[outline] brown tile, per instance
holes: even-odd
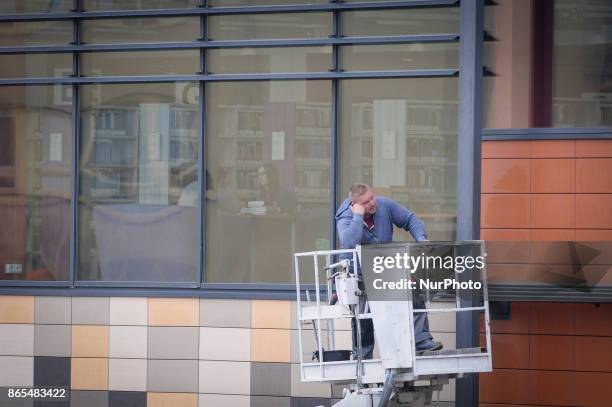
[[[253,300],[252,303],[251,314],[252,318],[251,323],[252,328],[268,328],[291,329],[291,301],[263,300]]]
[[[198,407],[198,395],[193,393],[157,393],[149,392],[147,395],[147,407]]]
[[[529,334],[529,327],[531,303],[523,302],[512,302],[510,306],[510,313],[511,319],[507,320],[495,320],[491,321],[491,333],[504,333],[525,334]]]
[[[576,140],[576,157],[612,157],[612,140]]]
[[[574,193],[576,181],[575,159],[533,159],[531,162],[531,193]]]
[[[481,229],[481,240],[502,241],[525,241],[529,240],[529,229]]]
[[[575,199],[573,194],[531,194],[531,222],[530,226],[533,228],[554,228],[558,229],[569,228],[574,228],[576,223],[575,218]]]
[[[579,371],[589,371],[612,372],[612,338],[607,337],[574,336],[575,352],[575,369]]]
[[[251,360],[259,362],[290,362],[291,331],[278,329],[252,329],[251,336]]]
[[[199,326],[199,300],[196,298],[148,298],[148,324],[152,326]]]
[[[75,390],[108,390],[108,359],[104,358],[72,358],[71,369],[71,388]]]
[[[529,369],[529,335],[499,334],[495,334],[491,336],[491,342],[493,358],[493,368],[498,369],[502,368],[507,369]]]
[[[481,147],[481,154],[483,159],[488,158],[530,158],[531,154],[531,141],[526,140],[524,141],[483,141]]]
[[[601,407],[610,405],[610,394],[609,389],[612,382],[612,373],[588,372],[575,372],[574,377],[575,381],[573,385],[576,389],[577,394],[576,398],[580,401],[580,406],[589,407]]]
[[[490,264],[525,264],[529,263],[529,256],[531,248],[531,242],[527,241],[486,241],[487,262]]]
[[[530,187],[530,164],[528,159],[483,159],[481,173],[481,187],[482,193],[529,193]]]
[[[580,241],[612,241],[612,229],[597,230],[581,229],[576,229],[575,234],[575,240]]]
[[[531,241],[571,241],[575,240],[575,231],[572,229],[531,229]]]
[[[481,200],[482,210],[481,227],[486,228],[529,228],[529,214],[530,196],[526,194],[517,195],[513,194],[481,194]]]
[[[96,357],[103,358],[108,357],[109,351],[109,326],[79,325],[72,325],[72,357]]]
[[[34,323],[34,314],[35,304],[33,296],[20,296],[2,295],[0,298],[0,323]]]
[[[593,195],[587,194],[576,195],[576,228],[583,229],[612,229],[612,194],[597,194]]]
[[[591,304],[575,304],[575,329],[576,335],[608,336],[612,336],[612,304],[603,304],[599,305]]]
[[[574,370],[574,344],[572,336],[550,335],[531,335],[530,340],[530,361],[532,369],[551,370]]]
[[[487,264],[487,275],[489,283],[525,283],[530,282],[530,267],[526,264]]]
[[[574,372],[568,371],[536,371],[530,371],[531,389],[530,404],[548,405],[557,406],[575,406],[582,405],[577,397],[575,378]]]
[[[520,370],[504,369],[502,370],[493,370],[492,372],[480,375],[480,382],[479,386],[481,402],[519,404],[528,404],[531,396],[531,384],[529,370]]]
[[[588,159],[576,159],[576,193],[612,193],[612,158],[592,158]]]
[[[575,140],[533,140],[531,144],[531,158],[575,158]]]
[[[574,331],[574,305],[570,303],[531,303],[530,333],[535,334],[546,334],[573,335]]]

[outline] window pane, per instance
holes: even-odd
[[[0,78],[22,78],[45,77],[63,77],[72,74],[72,54],[57,54],[10,54],[0,55]]]
[[[340,85],[341,148],[340,153],[340,192],[338,197],[341,203],[346,197],[346,193],[353,183],[362,182],[373,186],[377,195],[391,198],[413,211],[424,223],[430,240],[454,240],[456,219],[457,119],[458,83],[456,78],[437,78],[433,79],[393,79],[343,80]],[[394,240],[412,240],[408,233],[396,228]]]
[[[119,1],[97,0],[83,0],[83,6],[86,11],[98,11],[121,10],[161,9],[184,8],[191,8],[198,7],[198,0],[123,0]]]
[[[330,0],[209,0],[208,5],[212,7],[218,7],[241,6],[251,6],[274,5],[284,5],[307,4],[327,4]]]
[[[71,87],[58,86],[16,86],[0,87],[0,276],[0,280],[67,280],[69,274],[71,209],[72,121],[72,104]],[[6,274],[7,266],[15,272]]]
[[[430,8],[426,9],[411,9],[343,12],[341,18],[342,33],[346,36],[381,36],[404,35],[435,34],[451,34],[459,32],[459,8]]]
[[[612,12],[612,2],[601,0],[587,0],[579,2],[564,0],[545,2],[530,0],[501,0],[496,7],[487,7],[485,27],[496,38],[495,42],[487,43],[485,49],[485,64],[496,75],[485,79],[484,102],[484,127],[497,128],[553,127],[583,127],[612,126],[612,33],[609,16]]]
[[[61,12],[67,12],[71,10],[73,6],[73,0],[2,0],[0,3],[0,13],[38,13]]]
[[[200,21],[199,17],[166,17],[162,18],[141,18],[84,20],[82,24],[82,38],[85,43],[133,43],[166,42],[194,41],[200,37]]]
[[[82,86],[80,159],[79,224],[79,278],[85,280],[122,281],[197,281],[198,247],[197,229],[198,217],[198,87],[198,83],[172,83],[174,84],[86,85]]]
[[[82,73],[87,76],[124,76],[147,75],[166,75],[195,74],[199,69],[199,50],[175,50],[171,51],[140,51],[118,52],[85,53],[81,55],[82,69]]]
[[[209,16],[209,38],[215,40],[236,40],[261,39],[318,38],[326,37],[331,34],[332,18],[332,13],[293,13],[289,14],[265,14]]]
[[[331,67],[331,47],[301,47],[297,48],[264,48],[226,49],[208,49],[208,62],[209,72],[220,74],[247,73],[306,72],[317,72],[328,71]]]
[[[292,257],[293,252],[313,250],[317,247],[329,247],[329,226],[331,146],[330,142],[331,86],[330,81],[280,81],[270,82],[211,83],[207,88],[207,159],[211,190],[207,191],[206,222],[206,282],[261,282],[288,283],[294,280]]]
[[[458,43],[453,43],[443,44],[402,44],[380,45],[359,45],[342,47],[340,52],[342,69],[359,71],[366,70],[404,70],[427,69],[454,69],[459,67],[458,52]]]
[[[31,22],[16,22],[0,23],[0,46],[21,46],[38,45],[67,44],[72,41],[73,29],[72,21],[33,21]]]

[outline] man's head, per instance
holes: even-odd
[[[374,193],[372,189],[368,184],[358,183],[351,186],[349,195],[350,195],[351,204],[358,204],[364,207],[366,215],[373,215],[376,211],[376,198]]]

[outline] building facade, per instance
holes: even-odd
[[[300,383],[292,253],[338,247],[333,214],[352,184],[360,181],[411,209],[424,221],[430,240],[477,239],[512,242],[555,241],[610,242],[612,228],[612,6],[604,0],[466,0],[346,1],[310,0],[14,0],[0,5],[0,386],[66,386],[72,390],[70,406],[326,406],[342,395],[336,386]],[[490,264],[491,300],[496,302],[493,329],[493,372],[451,382],[439,399],[447,405],[604,406],[608,398],[604,383],[612,382],[612,275],[603,262],[593,288],[582,292],[543,282],[531,263],[505,260]],[[431,317],[432,331],[449,348],[478,344],[478,318]],[[336,331],[336,343],[351,349],[350,325]],[[395,240],[410,240],[408,233],[396,230]]]

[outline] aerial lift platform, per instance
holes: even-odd
[[[480,281],[480,289],[424,290],[426,309],[413,308],[413,290],[396,290],[387,298],[381,298],[380,293],[368,293],[369,299],[365,307],[359,304],[359,298],[366,295],[360,288],[371,286],[371,278],[381,276],[372,272],[372,259],[377,256],[392,256],[405,253],[411,256],[424,256],[425,252],[438,251],[453,256],[469,253],[485,256],[484,241],[459,241],[455,242],[409,243],[405,242],[360,246],[353,250],[336,250],[305,252],[294,254],[301,375],[302,382],[328,382],[344,385],[343,399],[333,407],[382,407],[389,406],[422,407],[431,406],[434,392],[439,392],[449,380],[469,373],[490,372],[492,367],[489,309],[487,290],[486,266],[465,271],[454,265],[450,271],[446,269],[447,276],[464,283],[469,279]],[[431,314],[444,313],[473,312],[484,317],[485,347],[451,349],[429,352],[417,352],[415,348],[414,315],[420,312]],[[343,319],[353,320],[357,340],[356,351],[336,349],[334,323]],[[362,360],[361,325],[365,319],[372,319],[379,358]],[[412,279],[416,276],[433,281],[441,280],[441,275],[434,277],[440,270],[422,270],[413,274],[407,270],[393,269],[394,277]],[[305,335],[312,330],[316,339],[316,349],[304,349],[306,342]],[[304,292],[301,284],[307,279],[314,282],[314,299],[309,290]],[[431,300],[443,296],[442,308],[431,308]],[[361,273],[355,274],[353,264],[360,264]],[[328,348],[324,349],[324,334]],[[312,359],[304,356],[312,354]]]

